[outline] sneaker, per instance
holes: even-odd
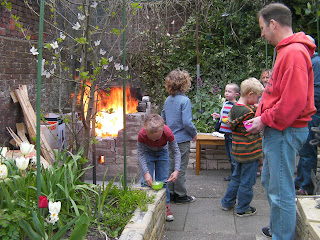
[[[296,191],[296,195],[308,195],[308,194],[305,190],[301,189],[297,190]]]
[[[167,206],[166,221],[170,222],[174,220],[173,214],[170,209],[169,207],[172,205],[167,205]]]
[[[226,181],[231,181],[231,176],[227,176],[226,178],[225,176],[223,180]]]
[[[256,208],[252,207],[249,208],[251,209],[245,212],[240,213],[236,213],[237,216],[239,217],[243,217],[255,215],[257,212]]]
[[[191,203],[195,201],[197,199],[193,196],[190,196],[186,195],[182,197],[178,196],[175,196],[175,201],[173,201],[177,204],[180,204]]]
[[[230,207],[226,207],[222,206],[222,210],[227,211],[233,209],[235,207],[235,203],[234,205]]]
[[[272,238],[272,233],[271,235],[270,227],[266,227],[262,228],[262,235],[268,238]]]

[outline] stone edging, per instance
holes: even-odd
[[[148,211],[144,212],[139,209],[136,209],[133,216],[128,224],[127,224],[120,237],[119,240],[159,240],[163,238],[166,219],[166,192],[164,188],[159,191],[155,191],[148,188],[144,188],[140,188],[147,191],[149,195],[156,194],[156,196],[153,203],[148,205]]]

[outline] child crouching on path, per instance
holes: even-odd
[[[142,171],[142,177],[141,186],[148,186],[152,187],[153,182],[153,178],[157,181],[165,182],[163,188],[166,188],[167,200],[167,204],[170,202],[170,195],[167,183],[171,181],[173,182],[177,180],[178,174],[180,169],[181,155],[178,145],[170,128],[164,124],[163,118],[157,114],[149,114],[144,121],[144,126],[140,131],[138,137],[138,158]],[[169,168],[170,162],[169,158],[168,147],[173,151],[175,162],[175,171],[169,176]],[[166,221],[174,221],[173,213],[170,210],[168,204],[167,206],[167,214]]]
[[[229,114],[229,124],[232,131],[232,154],[236,161],[236,165],[226,192],[225,195],[221,201],[222,209],[227,211],[233,208],[236,204],[236,199],[238,198],[236,209],[237,216],[239,217],[250,216],[256,214],[256,208],[250,206],[253,196],[253,186],[256,182],[259,160],[262,156],[262,139],[260,133],[254,134],[247,132],[246,127],[244,121],[247,121],[255,116],[255,112],[252,106],[258,102],[264,90],[263,86],[256,78],[250,78],[241,82],[240,91],[241,96],[237,103],[234,104]]]

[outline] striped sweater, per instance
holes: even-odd
[[[227,101],[223,106],[220,113],[220,120],[219,120],[221,124],[220,127],[219,132],[226,133],[230,133],[233,131],[230,128],[228,123],[223,122],[223,118],[224,119],[228,118],[228,115],[230,111],[234,104],[235,103]]]
[[[244,126],[243,122],[254,117],[256,113],[252,107],[236,103],[232,108],[229,114],[229,124],[232,131],[232,153],[236,161],[241,162],[241,163],[254,161],[262,157],[262,139],[260,133],[256,134],[249,133]]]

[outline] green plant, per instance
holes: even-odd
[[[11,212],[10,212],[6,209],[0,209],[0,239],[7,240],[13,240],[20,239],[21,234],[20,231],[19,227],[19,223],[22,219],[26,218],[26,213],[23,212],[19,210],[15,210]]]

